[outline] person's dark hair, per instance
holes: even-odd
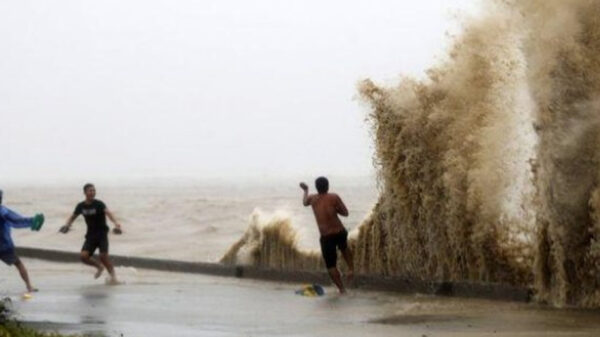
[[[84,193],[87,192],[87,189],[95,186],[91,183],[86,183],[83,188]]]
[[[315,180],[315,185],[317,190],[319,194],[324,194],[328,192],[329,187],[329,183],[327,178],[323,177],[320,177]]]

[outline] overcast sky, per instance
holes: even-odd
[[[447,1],[441,0],[402,1],[246,0],[160,1],[153,0],[105,1],[32,1],[0,1],[0,115],[2,119],[0,181],[34,181],[48,179],[86,179],[147,176],[250,177],[332,174],[351,176],[367,175],[372,172],[372,141],[364,120],[368,110],[355,99],[357,81],[368,77],[380,82],[393,83],[401,74],[419,76],[442,56],[449,43],[445,32],[457,30],[455,15],[464,13],[474,0]]]

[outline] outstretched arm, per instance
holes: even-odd
[[[337,197],[336,210],[338,214],[342,215],[342,216],[346,217],[350,214],[349,213],[345,205],[342,200],[338,195]]]
[[[121,226],[116,220],[113,214],[109,210],[107,207],[104,211],[105,211],[105,213],[110,220],[115,226],[115,228],[121,228]]]
[[[30,228],[33,223],[33,217],[24,217],[13,211],[3,206],[0,210],[2,216],[9,222],[11,227],[16,228]]]
[[[66,224],[66,225],[71,226],[74,221],[77,217],[79,215],[75,214],[73,214],[67,219]]]
[[[70,215],[70,216],[67,220],[64,226],[61,227],[60,232],[65,233],[66,233],[69,231],[72,224],[77,217],[79,215],[76,213],[74,213]]]
[[[73,212],[67,220],[65,225],[62,226],[58,231],[64,234],[68,233],[72,224],[77,217],[81,214],[82,214],[82,202],[75,207],[75,208]]]
[[[303,194],[303,205],[305,206],[309,206],[310,204],[310,199],[311,199],[308,193],[308,186],[303,182],[301,182],[300,185],[301,189],[304,191]]]

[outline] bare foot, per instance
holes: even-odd
[[[98,279],[100,277],[104,270],[104,267],[100,266],[97,271],[94,276],[95,279]]]
[[[38,292],[40,290],[31,286],[29,286],[27,287],[28,293]]]
[[[105,284],[113,286],[115,285],[119,285],[122,283],[120,282],[119,282],[115,276],[113,276],[106,278]]]

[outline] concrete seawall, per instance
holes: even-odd
[[[531,301],[531,289],[500,284],[458,282],[448,282],[413,280],[399,277],[390,277],[370,275],[355,275],[355,286],[360,289],[406,293],[419,293],[443,296],[450,296],[524,302]],[[215,263],[194,262],[112,255],[111,256],[114,265],[172,272],[206,274],[218,276],[264,280],[282,282],[330,284],[329,278],[325,272],[293,271],[260,269],[248,266],[228,266]],[[79,253],[35,248],[19,247],[16,253],[22,257],[68,263],[79,263]]]

